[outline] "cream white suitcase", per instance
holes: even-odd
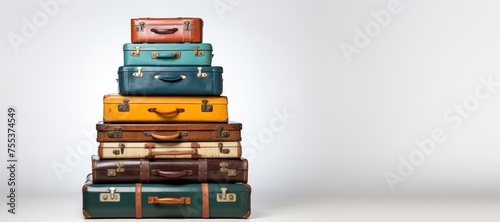
[[[99,146],[98,154],[101,159],[132,158],[160,159],[169,158],[241,158],[241,146],[240,142],[165,142],[161,143],[141,142],[120,143],[108,142],[102,142]]]

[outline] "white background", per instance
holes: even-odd
[[[368,198],[425,197],[498,199],[500,180],[500,136],[500,87],[484,88],[480,78],[500,82],[500,18],[497,1],[456,1],[452,2],[418,0],[339,1],[187,0],[183,1],[79,0],[67,1],[48,12],[40,5],[50,0],[5,2],[1,8],[0,51],[3,70],[0,81],[1,98],[0,103],[1,123],[7,124],[7,106],[17,107],[18,159],[17,179],[18,213],[13,219],[55,215],[49,209],[67,206],[61,220],[81,220],[81,187],[91,169],[90,156],[96,153],[95,124],[102,119],[102,95],[117,92],[116,71],[123,64],[122,44],[130,42],[130,17],[200,17],[205,21],[204,41],[214,46],[213,65],[224,66],[224,95],[229,97],[229,119],[243,123],[244,156],[250,160],[250,184],[253,188],[255,220],[290,211],[272,211],[276,206],[263,200],[272,199],[277,203],[293,203],[298,210],[302,203],[296,199],[338,201],[342,198]],[[406,170],[407,176],[398,172],[403,162],[420,151],[415,142],[431,138],[435,130],[443,132],[446,139],[436,145],[434,152]],[[39,22],[31,36],[23,35],[23,28],[37,16]],[[405,181],[395,183],[392,191],[384,175],[390,171]],[[3,168],[0,180],[0,194],[7,195],[7,169]],[[346,56],[340,48],[346,44],[357,47],[357,52]],[[459,103],[470,107],[462,117],[453,111]],[[14,34],[26,40],[18,46],[8,38]],[[488,98],[478,99],[475,89],[483,86],[481,93],[488,94]],[[362,201],[349,209],[355,214],[357,208],[371,203]],[[277,113],[285,112],[294,117],[283,121]],[[381,23],[376,17],[395,8]],[[0,160],[7,161],[6,151],[1,151]],[[64,166],[66,171],[56,171],[54,166]],[[366,27],[371,35],[362,39],[360,32],[367,34]],[[444,115],[455,117],[455,121],[445,120]],[[6,140],[6,126],[0,130]],[[376,218],[394,214],[388,213],[371,217]],[[7,215],[5,206],[2,215]]]

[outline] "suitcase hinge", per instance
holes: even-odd
[[[217,202],[236,202],[236,194],[234,193],[227,193],[228,189],[229,188],[223,187],[220,188],[221,192],[222,193],[218,193],[217,196]]]
[[[115,127],[115,130],[113,131],[109,131],[107,134],[109,139],[110,138],[122,138],[122,136],[121,127]]]
[[[222,143],[218,143],[219,151],[219,152],[223,154],[227,154],[231,151],[229,149],[225,149],[223,148],[223,144]]]
[[[137,32],[143,32],[145,27],[145,22],[139,22],[139,25],[135,25],[135,29],[133,29]]]
[[[125,168],[124,170],[125,164],[121,162],[119,162],[116,164],[117,168],[115,169],[108,169],[107,174],[108,177],[115,177],[117,174],[118,173],[124,172]]]
[[[184,29],[187,31],[192,31],[194,30],[194,26],[192,25],[190,21],[184,21]]]
[[[205,52],[201,51],[199,51],[199,47],[197,46],[195,46],[193,47],[194,51],[194,56],[204,56],[205,54]]]
[[[224,172],[223,173],[227,172],[228,174],[228,176],[233,177],[231,176],[236,176],[236,170],[234,169],[230,169],[226,168],[230,165],[226,162],[222,162],[219,164],[220,168],[220,172]]]
[[[198,72],[197,77],[202,78],[204,78],[208,76],[207,73],[203,73],[202,71],[202,67],[198,67],[197,70],[198,68]]]
[[[202,101],[201,111],[204,112],[212,112],[213,110],[213,105],[209,104],[208,105],[208,100],[202,100],[201,103]]]
[[[142,47],[138,46],[135,46],[135,51],[130,52],[130,55],[133,56],[140,56],[140,48]]]
[[[124,102],[123,104],[119,104],[118,107],[118,111],[121,112],[129,112],[130,110],[129,103],[128,105],[129,101],[128,99],[124,99],[123,102]]]
[[[217,126],[216,129],[216,138],[227,137],[231,136],[230,135],[230,132],[226,130],[224,130],[223,126]]]
[[[101,193],[100,196],[100,202],[120,202],[120,194],[118,193],[116,193],[116,189],[115,187],[111,187],[107,190],[111,191],[108,193]]]

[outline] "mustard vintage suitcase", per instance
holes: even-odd
[[[109,94],[104,96],[103,103],[103,122],[137,123],[144,122],[166,123],[173,122],[228,122],[227,97],[223,96],[148,96],[122,96],[118,94]]]
[[[242,154],[242,151],[240,142],[176,142],[155,143],[147,142],[148,143],[140,142],[122,143],[108,142],[101,142],[98,149],[98,154],[101,159],[114,159],[121,158],[125,159],[136,158],[158,159],[173,158],[241,158]]]

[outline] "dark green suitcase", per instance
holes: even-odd
[[[251,189],[248,184],[228,184],[200,183],[182,184],[178,185],[170,184],[93,184],[89,181],[82,187],[83,195],[83,214],[86,219],[97,218],[248,218],[251,212],[250,207],[250,199]]]

